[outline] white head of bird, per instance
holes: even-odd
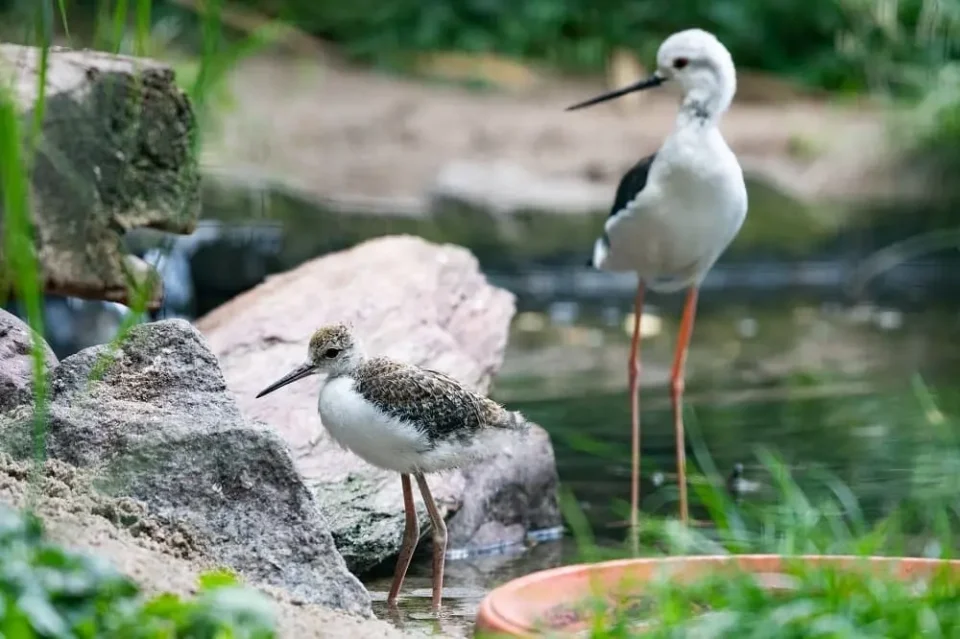
[[[661,86],[674,81],[681,89],[683,95],[682,111],[688,111],[699,119],[714,120],[729,108],[736,90],[736,70],[731,55],[724,45],[712,34],[701,29],[688,29],[669,36],[660,46],[657,53],[657,67],[651,76],[636,83],[571,106],[566,110],[573,110],[600,103],[634,92]]]
[[[350,374],[360,366],[364,359],[364,351],[360,341],[347,324],[339,323],[324,326],[315,331],[310,340],[308,348],[307,361],[273,384],[266,388],[257,395],[258,398],[294,382],[312,375],[324,374],[330,377]]]

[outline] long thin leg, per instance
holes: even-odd
[[[689,288],[683,311],[677,342],[675,355],[671,375],[671,400],[674,417],[676,440],[677,466],[680,500],[680,518],[682,523],[686,524],[688,520],[688,505],[685,460],[685,438],[684,431],[682,398],[685,387],[685,364],[695,319],[698,296],[698,287]]]
[[[645,288],[644,281],[639,279],[634,304],[634,318],[630,357],[628,366],[629,384],[629,392],[631,400],[631,495],[630,534],[635,547],[638,533],[640,468],[640,416],[639,395],[640,355],[640,328],[644,299]]]
[[[395,606],[397,597],[401,588],[419,538],[419,524],[414,504],[410,476],[406,474],[401,474],[401,480],[405,513],[405,524],[401,548],[398,557],[393,582],[387,598],[387,606]]]
[[[445,556],[447,540],[447,531],[445,523],[438,510],[424,476],[417,472],[415,476],[428,512],[432,526],[433,554],[433,575],[432,604],[434,611],[439,610],[441,603]]]

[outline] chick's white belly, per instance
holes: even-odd
[[[417,472],[423,460],[423,452],[428,449],[426,437],[418,428],[384,414],[354,390],[354,381],[349,378],[336,378],[329,381],[321,392],[318,405],[320,417],[326,429],[337,443],[369,463],[383,469],[404,473]]]

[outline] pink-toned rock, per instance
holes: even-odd
[[[229,388],[237,394],[242,411],[275,427],[296,452],[298,467],[316,494],[341,553],[355,572],[368,569],[398,552],[403,525],[400,483],[397,474],[374,468],[332,442],[317,415],[318,377],[309,379],[257,400],[255,394],[305,359],[308,339],[318,325],[341,320],[352,323],[371,354],[382,354],[449,373],[480,391],[487,391],[493,375],[501,364],[515,304],[511,294],[490,285],[479,271],[476,259],[462,247],[433,244],[408,235],[370,240],[350,250],[319,258],[268,280],[197,321],[221,363]],[[559,524],[556,494],[557,477],[552,447],[545,431],[536,425],[484,465],[429,477],[437,503],[446,511],[451,547],[466,548],[522,539],[527,530]],[[419,505],[424,532],[427,528],[425,510]]]

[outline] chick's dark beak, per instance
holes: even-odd
[[[565,110],[570,111],[586,107],[617,98],[630,93],[647,89],[659,86],[665,82],[666,78],[656,72],[649,77],[626,87],[609,92],[569,107]]]
[[[315,374],[317,370],[315,366],[309,362],[298,367],[282,378],[266,388],[256,395],[256,399],[262,397],[282,387],[309,376]]]

